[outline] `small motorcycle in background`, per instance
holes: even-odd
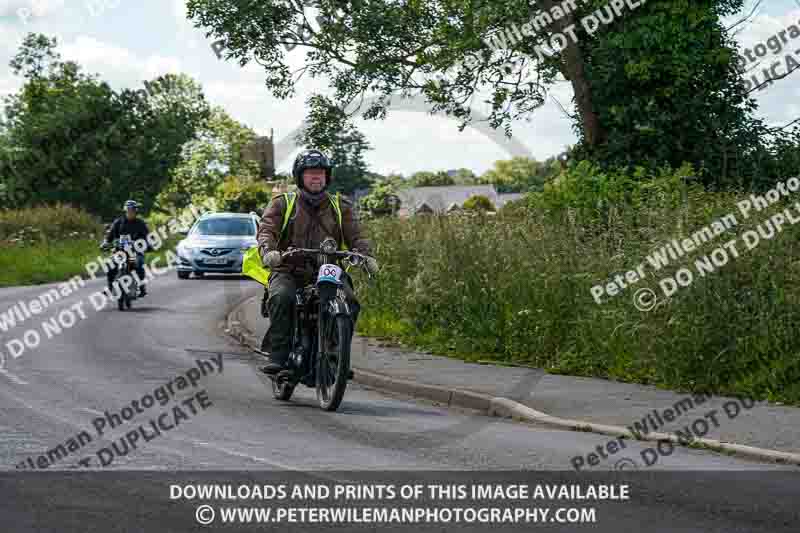
[[[116,273],[112,282],[112,286],[116,285],[119,292],[117,300],[119,310],[131,309],[133,300],[139,299],[139,282],[134,274],[136,270],[137,262],[137,253],[134,248],[133,241],[129,235],[121,235],[119,239],[113,241],[110,247],[115,257]],[[101,244],[101,249],[106,250],[109,248]]]

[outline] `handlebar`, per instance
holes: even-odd
[[[122,248],[120,243],[121,239],[115,239],[110,242],[103,241],[100,245],[99,249],[103,251],[114,250],[121,250]],[[141,253],[148,252],[152,251],[154,249],[148,244],[147,248]],[[130,242],[131,246],[133,246],[133,241]]]
[[[296,255],[301,255],[324,256],[328,258],[339,258],[344,259],[353,266],[360,266],[366,271],[367,256],[358,252],[350,251],[342,251],[338,250],[331,253],[326,253],[319,249],[297,248],[290,248],[281,254],[282,259]],[[371,279],[372,276],[367,272]]]
[[[323,255],[340,258],[346,258],[355,257],[364,260],[368,257],[358,252],[348,251],[337,251],[330,253],[326,253],[319,249],[293,248],[289,248],[286,252],[282,252],[281,257],[284,258],[297,254],[308,255]]]

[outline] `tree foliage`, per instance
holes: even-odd
[[[445,171],[438,171],[434,172],[428,171],[420,171],[413,174],[410,178],[409,185],[415,187],[441,186],[456,185],[456,180]]]
[[[215,197],[219,210],[224,211],[245,213],[254,212],[260,215],[271,199],[271,188],[261,180],[256,180],[251,177],[243,177],[232,175],[225,178],[217,187]]]
[[[495,211],[495,207],[489,198],[483,195],[473,195],[466,200],[463,205],[463,208],[467,210],[480,211]]]
[[[258,163],[243,159],[243,149],[255,140],[256,136],[254,131],[233,119],[221,107],[214,107],[209,116],[199,128],[196,137],[182,146],[180,163],[172,170],[170,180],[159,195],[157,207],[164,212],[183,209],[198,199],[214,195],[227,176],[236,176],[240,179],[258,180]]]
[[[458,170],[457,168],[453,177],[455,184],[460,185],[473,185],[478,183],[478,178],[472,170],[465,168],[459,168]]]
[[[513,192],[527,192],[541,190],[545,182],[557,169],[552,163],[548,165],[530,158],[520,157],[515,157],[510,160],[500,160],[495,162],[493,168],[481,175],[478,182],[494,185],[498,192],[504,193]]]
[[[367,195],[361,198],[359,207],[362,217],[366,219],[392,215],[396,212],[399,207],[399,200],[396,187],[393,183],[387,181],[374,186]]]
[[[181,146],[193,136],[197,127],[207,114],[207,106],[199,87],[190,79],[183,76],[165,75],[146,83],[144,89],[115,91],[97,77],[83,73],[78,63],[62,61],[56,50],[57,41],[38,34],[29,34],[10,64],[13,73],[26,79],[20,91],[6,98],[2,130],[0,180],[7,188],[24,191],[24,205],[66,202],[103,216],[111,216],[119,212],[125,199],[133,197],[142,203],[145,210],[151,208],[156,195],[169,178],[169,170],[178,163]]]
[[[587,74],[593,88],[593,98],[601,122],[608,133],[608,142],[602,147],[589,148],[586,142],[582,143],[580,156],[588,156],[605,164],[629,167],[640,166],[653,169],[666,165],[677,169],[684,162],[692,163],[704,183],[725,186],[757,186],[773,182],[780,177],[769,171],[778,161],[776,147],[788,139],[784,133],[778,142],[763,122],[751,114],[757,108],[736,67],[736,44],[720,21],[721,17],[741,8],[741,1],[696,0],[690,1],[650,1],[632,17],[621,18],[603,37],[592,42],[587,52],[588,63]]]
[[[321,149],[330,155],[335,165],[334,180],[330,188],[331,191],[339,191],[345,194],[351,194],[357,189],[369,187],[372,183],[364,156],[371,147],[366,138],[348,118],[345,112],[325,97],[314,94],[307,102],[309,110],[306,120],[306,126],[296,140],[307,149],[314,148]]]
[[[751,117],[756,104],[743,89],[742,76],[734,67],[736,55],[733,42],[721,19],[742,9],[743,0],[650,0],[631,9],[627,2],[609,24],[599,24],[591,34],[580,21],[610,7],[607,0],[577,1],[576,9],[530,33],[532,17],[553,11],[561,1],[500,0],[492,2],[438,0],[391,2],[383,0],[319,0],[319,19],[315,24],[299,1],[231,2],[227,0],[188,0],[188,15],[215,36],[226,39],[226,56],[243,64],[256,60],[265,70],[267,86],[280,98],[291,95],[302,74],[328,80],[340,107],[357,102],[366,95],[379,97],[365,111],[366,118],[383,117],[394,94],[420,92],[436,111],[443,111],[461,121],[461,128],[471,120],[470,105],[476,99],[490,103],[489,124],[509,132],[512,119],[526,117],[544,102],[549,87],[563,76],[574,92],[573,125],[581,140],[579,153],[608,167],[643,164],[650,168],[666,164],[676,168],[685,161],[698,168],[708,182],[730,182],[730,176],[746,177],[759,168],[786,167],[777,158],[785,153],[769,135],[775,133]],[[299,72],[290,67],[284,46],[305,50],[305,65]],[[570,35],[576,36],[565,40],[566,46],[550,56],[541,52],[555,34]],[[526,37],[511,40],[506,29],[522,27]],[[796,137],[788,140],[788,149],[798,146]]]

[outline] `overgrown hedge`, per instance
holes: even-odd
[[[705,277],[698,276],[694,261],[785,208],[787,201],[743,220],[735,203],[749,195],[742,192],[711,193],[693,184],[689,167],[651,177],[600,172],[583,163],[542,192],[529,196],[527,204],[518,202],[493,217],[450,216],[375,220],[368,225],[382,265],[381,279],[372,286],[359,288],[365,311],[358,327],[362,333],[396,338],[469,359],[489,359],[534,365],[549,371],[657,385],[673,389],[733,394],[800,404],[800,305],[800,248],[797,227],[786,224],[783,231],[749,251],[737,240],[740,256]],[[702,246],[694,255],[675,260],[658,272],[645,266],[646,279],[599,304],[592,298],[591,287],[637,267],[653,249],[671,240],[687,237],[717,218],[734,212],[739,225]],[[685,266],[695,273],[695,281],[666,300],[660,291],[657,281]],[[650,287],[662,302],[650,312],[639,311],[632,302],[637,290]],[[800,191],[789,201],[800,200]]]

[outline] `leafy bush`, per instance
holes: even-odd
[[[68,205],[58,204],[53,206],[45,206],[12,210],[0,210],[0,240],[10,244],[24,244],[32,242],[81,238],[98,238],[102,235],[103,227],[99,220],[86,212]]]
[[[366,219],[390,215],[394,213],[399,205],[399,199],[396,194],[396,189],[394,185],[390,183],[382,183],[373,187],[370,193],[360,199],[360,206],[362,217]]]
[[[271,188],[263,182],[247,178],[242,178],[235,176],[230,176],[223,181],[218,188],[215,196],[220,211],[240,212],[244,213],[249,212],[254,212],[259,213],[264,209],[271,199]]]
[[[463,208],[468,210],[491,211],[495,211],[495,208],[493,204],[490,199],[485,196],[481,195],[473,195],[464,202]]]

